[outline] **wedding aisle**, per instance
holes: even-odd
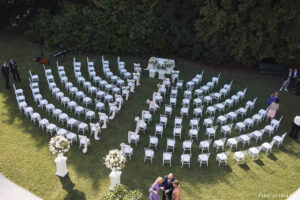
[[[27,190],[19,186],[12,182],[8,179],[2,174],[0,172],[0,199],[11,200],[21,200],[19,199],[26,200],[42,200],[42,199],[31,193]]]

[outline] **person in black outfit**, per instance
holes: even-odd
[[[293,88],[297,87],[296,86],[297,81],[298,79],[299,73],[297,68],[295,67],[294,66],[293,74],[292,75],[290,87]]]
[[[167,176],[165,176],[161,185],[161,190],[162,188],[163,192],[162,200],[165,200],[166,198],[167,195],[168,197],[169,198],[167,199],[172,200],[172,196],[173,190],[174,188],[173,183],[175,180],[175,179],[172,173],[171,173]]]
[[[10,61],[9,65],[11,69],[11,71],[13,75],[14,80],[17,82],[17,81],[21,82],[20,75],[19,77],[18,67],[15,61],[11,58]]]
[[[7,89],[11,88],[9,86],[9,67],[6,61],[4,61],[2,67],[1,66],[1,71],[5,80],[6,89]]]
[[[300,130],[300,116],[296,116],[294,119],[295,120],[291,123],[292,125],[291,132],[290,130],[289,136],[295,139],[299,138],[298,137],[298,133]]]

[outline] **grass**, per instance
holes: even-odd
[[[135,128],[134,116],[140,116],[142,108],[147,110],[146,99],[152,97],[152,92],[156,89],[157,79],[150,79],[144,74],[141,80],[142,85],[131,96],[115,119],[108,124],[108,129],[101,131],[101,141],[90,140],[92,144],[87,155],[82,154],[76,143],[67,154],[68,162],[69,176],[62,179],[55,176],[54,156],[48,150],[49,136],[26,118],[18,109],[13,90],[7,91],[4,86],[4,81],[1,77],[0,94],[0,170],[6,177],[44,199],[54,200],[65,199],[99,199],[109,189],[109,171],[103,164],[103,158],[111,148],[119,148],[119,143],[127,141],[127,131]],[[291,194],[299,187],[300,169],[300,144],[286,136],[284,144],[279,150],[275,149],[271,155],[267,156],[261,152],[260,160],[252,161],[248,157],[245,164],[237,165],[230,154],[228,166],[218,167],[215,158],[215,150],[210,149],[212,153],[208,168],[204,167],[200,168],[197,162],[197,156],[200,152],[198,148],[199,141],[204,139],[204,129],[201,125],[199,140],[193,144],[191,168],[180,168],[181,142],[187,138],[189,120],[184,120],[183,137],[181,141],[177,140],[176,147],[172,162],[172,169],[167,166],[162,167],[162,154],[165,148],[167,136],[171,138],[174,116],[179,115],[180,101],[178,97],[178,105],[164,132],[163,139],[159,139],[159,143],[153,164],[143,162],[144,148],[148,146],[148,135],[154,135],[154,124],[159,121],[159,113],[163,112],[163,107],[155,115],[152,122],[145,135],[141,134],[141,140],[135,148],[132,160],[127,163],[121,178],[123,183],[131,189],[141,189],[144,195],[144,199],[148,199],[148,189],[157,177],[173,172],[176,178],[180,180],[183,188],[182,199],[186,200],[205,199],[257,199],[260,194]],[[205,69],[204,78],[204,83],[221,72],[219,87],[233,79],[234,81],[230,95],[248,86],[246,99],[234,108],[243,107],[246,101],[258,97],[256,106],[249,116],[261,108],[265,108],[267,99],[271,93],[277,90],[282,82],[281,77],[260,75],[256,70],[247,68],[205,67],[197,63],[182,59],[176,59],[176,65],[180,70],[180,78],[186,82]],[[40,49],[38,45],[31,42],[24,38],[21,33],[10,31],[1,31],[0,36],[0,60],[7,60],[11,57],[15,58],[18,64],[23,83],[17,83],[16,87],[24,90],[27,103],[43,116],[54,122],[54,120],[34,104],[28,82],[28,70],[39,75],[41,92],[44,97],[70,115],[75,116],[62,107],[49,92],[42,66],[32,61],[33,58],[39,55]],[[276,117],[284,116],[281,126],[275,134],[280,135],[290,129],[290,123],[299,112],[300,97],[289,92],[280,94],[280,109]],[[145,68],[148,57],[140,57],[122,56],[121,59],[125,61],[127,69],[131,70],[134,62],[140,62]],[[72,67],[72,55],[68,55],[63,64],[70,81],[75,82]],[[96,72],[102,76],[100,57],[100,55],[89,55],[90,59],[95,61]],[[80,55],[76,57],[81,61],[83,74],[87,77],[86,62],[86,55]],[[112,70],[116,73],[116,56],[104,56],[109,59]],[[58,80],[56,67],[52,68],[58,87],[62,88]],[[53,55],[54,50],[47,50],[45,55]],[[262,128],[267,122],[265,122],[251,130]],[[272,140],[264,135],[263,142]],[[250,146],[258,146],[252,140]],[[168,102],[168,94],[163,104]],[[239,150],[247,149],[239,145]],[[232,136],[237,136],[238,132],[234,132]],[[11,77],[10,84],[14,83]]]

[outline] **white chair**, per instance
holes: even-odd
[[[233,103],[234,103],[232,99],[226,99],[224,103],[225,103],[225,106],[228,106],[229,110],[232,106],[233,108]]]
[[[88,110],[85,114],[85,116],[86,114],[85,119],[89,119],[90,123],[92,120],[93,119],[95,119],[95,112],[90,110]]]
[[[213,125],[214,117],[215,116],[208,118],[204,119],[203,124],[204,125],[206,126],[204,127],[211,127]]]
[[[216,92],[212,94],[213,99],[217,101],[218,103],[220,101],[222,96],[221,93]]]
[[[231,151],[233,147],[234,148],[237,150],[238,145],[238,141],[239,137],[235,137],[233,138],[229,138],[227,141],[226,147],[227,146],[231,147],[230,148],[230,152]]]
[[[196,89],[194,92],[194,95],[198,97],[202,96],[203,94],[203,90],[199,88],[200,89]]]
[[[70,101],[71,100],[67,97],[62,97],[61,100],[61,104],[65,107]]]
[[[191,91],[195,88],[194,87],[195,83],[192,81],[188,81],[186,84],[186,88]]]
[[[87,81],[83,83],[83,86],[85,90],[87,90],[91,87],[91,83]]]
[[[261,150],[265,151],[267,155],[268,154],[272,152],[272,148],[276,141],[274,140],[270,143],[266,142],[261,145]]]
[[[273,140],[271,141],[275,141],[275,144],[277,144],[277,148],[279,148],[279,146],[283,144],[283,141],[287,133],[286,131],[282,136],[278,136],[278,135],[273,137]]]
[[[262,140],[262,137],[264,133],[264,129],[260,130],[257,130],[253,131],[250,135],[251,138],[255,139],[256,143],[258,140]]]
[[[259,154],[261,150],[261,146],[257,146],[259,147],[253,147],[249,148],[248,153],[251,157],[252,161],[254,158],[259,158]]]
[[[233,154],[233,158],[237,161],[237,165],[240,161],[244,163],[245,162],[245,158],[247,154],[247,151],[238,151]]]
[[[241,131],[245,131],[245,127],[246,127],[244,123],[243,122],[239,122],[235,124],[235,129],[239,131],[239,135],[241,132]]]
[[[220,74],[219,72],[218,77],[212,77],[212,82],[217,85],[218,84],[221,73]]]
[[[230,152],[221,152],[223,153],[218,153],[216,156],[216,160],[219,164],[219,166],[223,163],[225,163],[227,166],[227,160],[229,153]]]
[[[189,154],[182,154],[181,157],[181,166],[182,168],[184,164],[188,165],[190,169],[190,161],[191,155]]]
[[[69,116],[65,113],[61,113],[58,118],[58,121],[62,123],[63,125],[65,121],[66,123],[67,121],[69,118]]]
[[[207,127],[206,130],[205,135],[209,136],[208,137],[208,139],[212,137],[215,138],[216,136],[216,131],[218,127],[219,126],[215,126],[213,127]]]
[[[248,106],[244,107],[246,108],[242,107],[237,110],[237,114],[241,116],[242,118],[246,116],[247,112]]]
[[[146,148],[144,149],[145,151],[144,162],[148,159],[150,159],[152,165],[152,161],[154,157],[154,151],[151,149]]]
[[[137,146],[137,142],[139,142],[140,138],[139,134],[138,134],[134,132],[129,131],[128,134],[128,141],[129,139],[128,143],[131,144],[132,142],[135,143],[136,147]]]
[[[182,127],[180,126],[175,126],[173,130],[173,138],[175,139],[176,136],[179,136],[180,140],[181,138]]]
[[[175,109],[177,101],[176,97],[170,97],[170,104],[172,107],[173,105]]]
[[[213,100],[211,96],[206,96],[203,98],[203,102],[204,102],[208,105],[212,103],[212,99]]]
[[[233,80],[229,83],[231,84],[224,84],[223,88],[228,89],[226,90],[230,90],[233,82]]]
[[[84,132],[88,130],[88,124],[81,122],[79,122],[78,127],[77,125],[78,131],[79,133],[81,131],[84,135]]]
[[[80,106],[76,106],[78,107],[75,107],[75,114],[79,115],[77,116],[80,117],[80,115],[84,113],[84,108]]]
[[[251,134],[244,134],[238,137],[239,143],[240,141],[243,145],[244,146],[246,144],[248,144],[249,147],[250,143],[250,138]]]
[[[66,136],[66,137],[71,144],[72,146],[73,142],[77,141],[77,134],[76,134],[72,132],[68,132]]]
[[[57,118],[55,119],[58,120],[58,117],[62,114],[62,110],[58,109],[54,109],[52,113],[53,117]]]
[[[165,107],[165,111],[164,114],[167,115],[169,115],[171,118],[172,112],[172,106],[171,105],[167,105],[166,103]]]
[[[57,133],[58,136],[62,136],[66,137],[66,135],[68,131],[67,130],[62,128],[58,128]]]
[[[252,119],[254,122],[255,123],[258,125],[258,124],[262,122],[262,118],[264,118],[262,116],[258,114],[254,114],[252,117]]]
[[[161,139],[162,138],[163,132],[163,125],[161,124],[156,124],[155,129],[155,135],[157,135],[157,134],[161,135]]]
[[[39,78],[38,75],[32,75],[31,70],[29,70],[30,77],[32,82],[39,82]]]
[[[67,124],[67,129],[69,126],[71,130],[77,125],[78,121],[75,119],[73,118],[69,118],[71,119],[68,119]]]
[[[217,112],[218,110],[219,114],[222,112],[224,112],[225,108],[225,104],[223,103],[218,103],[214,106],[216,110]]]
[[[249,106],[250,110],[253,110],[254,107],[257,99],[257,97],[252,101],[248,101],[247,100],[246,105]]]
[[[210,155],[210,153],[201,153],[203,154],[199,154],[198,157],[198,161],[200,164],[200,168],[202,164],[206,164],[208,168],[208,162]]]
[[[29,115],[30,117],[33,112],[33,108],[31,107],[27,107],[24,109],[24,113],[27,118],[28,118]]]
[[[44,128],[46,128],[49,123],[49,121],[48,120],[44,118],[43,120],[42,118],[39,122],[39,127],[43,128],[42,129],[43,132]]]
[[[221,116],[218,116],[216,123],[219,123],[222,127],[223,122],[226,126],[227,117],[223,115],[219,115]]]
[[[237,113],[232,111],[231,113],[230,111],[227,115],[227,118],[231,120],[231,123],[235,120],[237,119]]]
[[[46,133],[50,133],[51,137],[53,133],[56,132],[57,128],[58,127],[54,124],[51,123],[47,125],[46,129]]]
[[[202,105],[202,98],[198,98],[200,97],[196,98],[193,100],[193,105],[197,107]]]
[[[216,110],[214,106],[208,106],[206,110],[206,114],[209,114],[211,118],[213,114],[214,116],[216,111]]]
[[[251,119],[253,118],[248,118],[244,120],[245,127],[248,128],[248,131],[251,126],[253,129],[254,124],[254,120]]]
[[[56,107],[52,104],[47,104],[46,107],[46,112],[50,114],[50,113],[54,113],[53,112],[55,108]]]
[[[82,135],[78,135],[79,139],[79,148],[84,147],[87,142],[87,145],[90,146],[90,139],[86,137],[88,136],[86,136]]]
[[[183,80],[177,80],[176,87],[179,89],[183,89]]]
[[[41,119],[40,114],[36,112],[34,114],[33,112],[30,116],[31,118],[31,122],[32,120],[35,125],[35,122],[39,122]]]
[[[196,138],[197,141],[198,139],[199,127],[197,128],[193,128],[189,130],[190,141],[191,140],[193,139],[191,138]]]
[[[182,107],[180,111],[181,116],[184,117],[182,116],[186,115],[188,119],[188,114],[189,108],[187,107]]]
[[[209,152],[210,145],[212,140],[210,139],[211,140],[206,140],[202,141],[199,143],[199,147],[202,151],[203,154],[203,151],[207,150]]]
[[[72,111],[75,110],[76,106],[77,108],[77,103],[75,101],[71,101],[69,102],[68,103],[67,108]]]
[[[200,119],[198,118],[194,118],[190,120],[190,127],[193,128],[197,128],[195,129],[199,128],[199,123]]]
[[[160,124],[163,124],[166,129],[167,121],[168,119],[166,115],[160,115]]]
[[[176,143],[175,139],[167,138],[167,145],[166,150],[167,152],[169,148],[170,149],[174,152],[175,148],[175,143]]]
[[[127,145],[123,143],[121,145],[121,149],[124,154],[129,157],[130,161],[131,159],[132,154],[133,156],[133,148],[129,145]]]
[[[216,148],[216,152],[221,148],[223,150],[224,150],[224,146],[227,138],[220,138],[222,139],[215,140],[213,144],[213,147]]]
[[[275,128],[272,126],[271,125],[267,125],[266,127],[265,125],[264,132],[269,134],[269,138],[274,132]]]
[[[182,126],[182,117],[177,117],[176,115],[174,123],[175,128],[177,126]]]
[[[282,120],[283,116],[284,115],[282,115],[279,120],[273,119],[272,118],[271,125],[277,130]]]
[[[85,106],[91,105],[92,103],[92,99],[89,97],[84,97],[83,100],[83,104],[85,104]]]
[[[245,93],[246,95],[247,88],[246,88],[242,91],[240,91],[236,94],[238,95],[240,99],[244,99],[245,97]]]
[[[182,100],[182,106],[185,107],[190,107],[190,99],[183,98],[185,99]]]
[[[194,107],[194,112],[193,113],[195,117],[198,117],[200,115],[202,118],[202,114],[203,108],[201,107],[196,107],[195,109]]]
[[[149,148],[151,148],[151,146],[154,146],[155,149],[157,149],[158,142],[158,138],[155,136],[149,136]]]
[[[165,163],[169,163],[170,168],[171,166],[172,153],[170,152],[163,152],[163,160],[162,165],[163,167]]]
[[[189,151],[191,155],[191,153],[193,140],[185,140],[182,145],[183,153],[185,153],[185,151]]]

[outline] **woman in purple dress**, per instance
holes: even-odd
[[[159,200],[160,184],[161,184],[163,179],[161,178],[163,177],[158,177],[155,182],[154,182],[152,186],[149,190],[150,196],[149,194],[149,199],[152,200]]]

